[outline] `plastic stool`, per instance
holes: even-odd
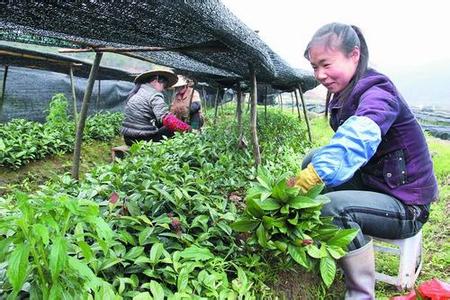
[[[412,289],[419,274],[422,268],[422,229],[414,236],[409,238],[394,240],[372,237],[374,241],[374,251],[393,253],[399,256],[400,261],[398,275],[394,276],[387,275],[382,273],[376,272],[375,277],[377,281],[381,281],[396,286],[399,290]],[[384,246],[379,244],[380,241],[389,244],[397,246],[398,248]]]

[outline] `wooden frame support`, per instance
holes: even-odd
[[[82,140],[85,123],[87,116],[88,109],[91,96],[94,84],[98,71],[103,52],[97,52],[93,63],[91,69],[89,76],[88,81],[85,92],[77,126],[76,136],[74,150],[71,176],[78,181],[79,175],[80,161]]]
[[[301,115],[299,106],[299,102],[297,92],[293,92],[295,93],[295,98],[296,102],[295,102],[297,110],[299,121],[301,121]]]
[[[256,169],[261,163],[261,159],[257,130],[257,84],[256,73],[253,65],[249,64],[249,70],[251,86],[251,96],[250,125],[252,140],[253,152],[255,163]]]
[[[243,135],[242,116],[242,92],[239,81],[237,84],[237,100],[236,111],[238,130],[239,135],[238,142],[238,146],[242,148],[243,148],[245,144],[243,140],[244,139]]]
[[[77,125],[78,121],[77,101],[76,94],[74,78],[73,71],[73,64],[71,64],[70,67],[69,71],[71,87],[73,102],[73,114],[75,125]]]
[[[6,83],[9,66],[7,65],[5,65],[4,68],[4,73],[2,87],[2,92],[0,100],[0,117],[2,114],[4,101],[5,97],[6,87]]]
[[[309,119],[308,119],[306,107],[303,95],[303,93],[301,85],[299,83],[298,89],[299,95],[300,93],[300,98],[302,103],[303,111],[307,127],[308,137],[310,142],[312,142],[311,131],[309,123]]]
[[[217,88],[214,104],[215,108],[214,116],[214,120],[213,124],[216,125],[217,120],[218,108],[218,104],[219,92],[219,88]]]

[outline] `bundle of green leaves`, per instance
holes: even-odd
[[[334,279],[336,271],[336,265],[335,261],[345,255],[347,246],[357,234],[357,230],[351,229],[339,229],[332,223],[332,219],[321,217],[321,207],[330,200],[320,193],[324,186],[316,186],[304,194],[297,187],[288,187],[286,183],[289,173],[278,176],[273,176],[260,167],[257,178],[258,182],[253,185],[247,192],[245,214],[230,226],[237,231],[250,233],[249,245],[257,244],[264,249],[268,249],[276,256],[282,255],[292,259],[297,263],[309,270],[318,270],[326,286],[330,286]]]

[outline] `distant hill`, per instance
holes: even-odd
[[[431,63],[420,68],[411,68],[397,71],[386,74],[393,80],[397,87],[408,103],[412,106],[416,106],[420,107],[427,106],[431,106],[435,108],[450,110],[450,61],[440,61],[438,62]]]
[[[379,71],[389,76],[410,106],[422,108],[427,107],[439,110],[450,110],[450,62],[435,62],[424,66],[397,70],[391,72],[379,69]],[[321,85],[314,89],[306,92],[305,95],[308,99],[324,101],[326,93],[326,89]]]

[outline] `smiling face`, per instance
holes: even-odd
[[[315,44],[309,50],[309,60],[313,68],[316,79],[328,89],[332,93],[337,93],[343,90],[349,83],[356,71],[360,56],[360,51],[358,47],[356,47],[347,55],[336,46],[325,45],[320,43]]]

